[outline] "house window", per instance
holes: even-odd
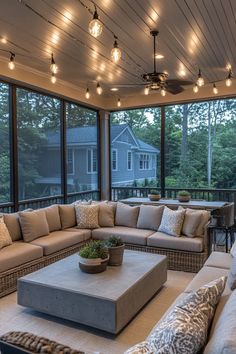
[[[140,154],[139,161],[139,166],[140,170],[148,170],[150,167],[149,155],[147,154]]]
[[[113,171],[117,171],[118,170],[117,161],[117,149],[112,149],[112,169]]]
[[[67,173],[70,174],[74,174],[74,152],[72,148],[68,148],[67,151]]]
[[[87,172],[90,173],[96,173],[97,171],[97,150],[95,149],[88,149],[87,154]]]
[[[127,153],[127,170],[132,170],[132,153],[133,152],[129,151]]]

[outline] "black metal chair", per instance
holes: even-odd
[[[234,203],[230,203],[219,209],[215,210],[212,214],[212,219],[211,226],[213,237],[214,246],[216,243],[216,233],[217,231],[221,231],[225,233],[225,244],[226,252],[228,252],[229,240],[230,242],[230,246],[231,248],[234,241],[235,220],[234,209]]]

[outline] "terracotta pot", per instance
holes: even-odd
[[[177,197],[179,202],[189,202],[191,198],[191,196],[179,196]]]
[[[161,195],[159,194],[148,194],[148,198],[152,201],[159,201],[161,199]]]
[[[119,266],[121,265],[123,261],[123,257],[125,246],[126,245],[120,245],[122,246],[112,247],[108,247],[109,257],[108,265],[113,266]]]

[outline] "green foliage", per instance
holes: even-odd
[[[157,195],[158,195],[161,193],[157,190],[152,189],[151,191],[150,189],[150,194]]]
[[[177,195],[180,196],[190,196],[190,193],[189,192],[185,190],[180,190],[182,191],[179,191]]]
[[[108,256],[108,251],[103,241],[92,241],[81,249],[79,253],[80,256],[84,258],[94,259],[97,258],[106,259]]]
[[[112,247],[116,247],[120,246],[124,244],[122,240],[119,236],[117,236],[113,235],[109,237],[105,244],[106,244],[106,246],[111,248]]]

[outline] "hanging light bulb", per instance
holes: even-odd
[[[8,62],[8,67],[10,70],[14,70],[15,69],[15,65],[14,61],[15,57],[15,54],[11,52],[10,55],[11,53],[9,64]]]
[[[101,95],[103,90],[102,89],[102,88],[98,82],[97,85],[96,90],[99,95]]]
[[[149,94],[149,86],[146,86],[144,89],[144,94],[147,95]]]
[[[89,88],[86,89],[85,98],[88,99],[90,98],[90,95]]]
[[[89,25],[89,31],[92,36],[96,38],[101,35],[103,28],[103,26],[99,18],[96,7],[95,5],[95,9],[94,13],[93,18],[90,22]]]
[[[55,62],[54,57],[52,52],[51,57],[51,62],[50,69],[52,73],[56,74],[58,71],[58,67]]]
[[[197,85],[200,87],[204,85],[204,78],[202,76],[200,68],[199,70],[197,82]]]
[[[121,54],[122,54],[120,49],[119,49],[117,41],[117,37],[115,36],[114,35],[115,40],[114,42],[113,49],[111,51],[111,56],[112,60],[116,63],[120,60],[121,56]]]
[[[117,101],[117,106],[120,107],[121,105],[121,101],[119,97]]]
[[[193,92],[196,93],[199,91],[198,85],[195,83],[193,87]]]
[[[214,82],[213,87],[213,92],[214,94],[218,94],[218,89],[215,84]]]
[[[52,72],[51,77],[51,81],[54,85],[55,84],[57,79],[56,78],[55,73]]]
[[[161,90],[161,94],[163,97],[166,96],[166,91],[164,87],[162,87]]]
[[[229,69],[227,78],[226,79],[226,86],[229,87],[232,85],[232,71],[233,70]]]

